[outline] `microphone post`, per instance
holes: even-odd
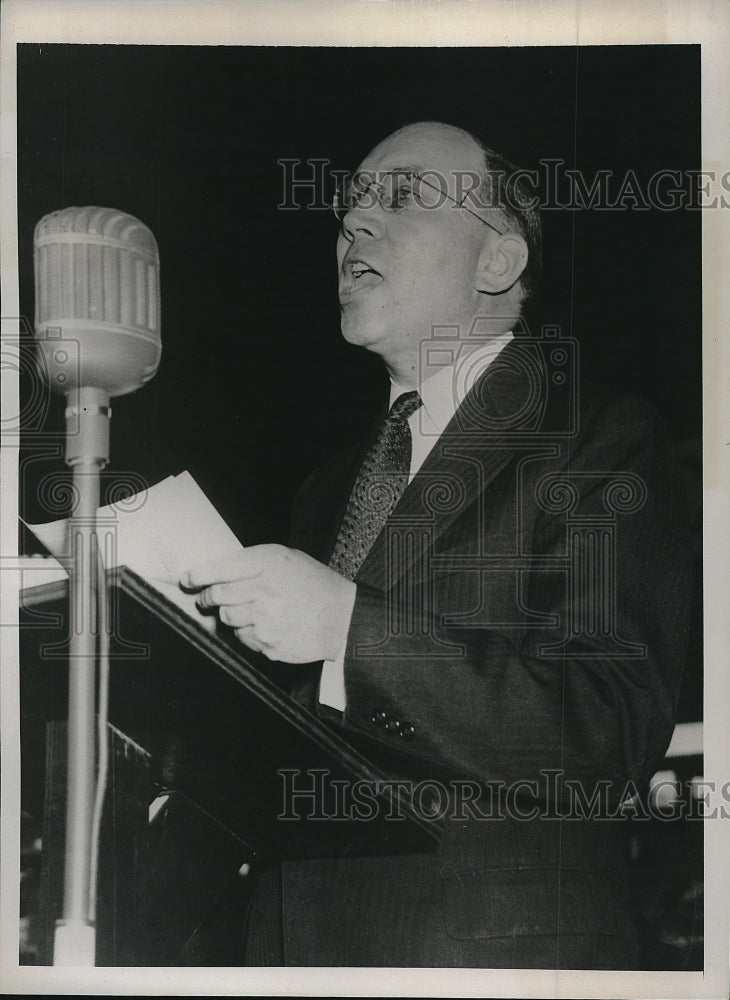
[[[97,679],[100,645],[107,637],[100,635],[99,620],[105,621],[106,583],[97,534],[97,513],[100,503],[100,472],[109,461],[110,397],[134,392],[156,374],[161,354],[158,251],[152,232],[136,218],[111,208],[68,208],[42,217],[35,229],[36,339],[50,387],[66,395],[66,464],[72,468],[74,506],[69,519],[69,667],[67,797],[63,911],[54,935],[54,966],[95,966],[96,853],[98,790],[104,786],[98,769],[97,710]],[[76,346],[77,365],[67,364]]]

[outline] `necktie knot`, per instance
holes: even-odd
[[[414,390],[400,394],[393,403],[388,414],[387,419],[392,420],[406,420],[422,405],[422,401],[418,392]]]

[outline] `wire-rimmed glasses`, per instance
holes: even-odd
[[[360,171],[344,185],[336,190],[332,206],[336,218],[341,222],[349,211],[356,209],[370,209],[378,206],[386,213],[396,213],[413,206],[424,208],[434,208],[443,203],[438,200],[430,205],[421,194],[421,185],[425,185],[439,195],[465,211],[500,235],[505,233],[464,204],[471,193],[471,190],[460,201],[416,171],[404,170]]]

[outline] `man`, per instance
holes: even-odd
[[[635,398],[576,392],[567,341],[528,337],[520,316],[539,269],[540,219],[520,181],[510,184],[504,161],[456,127],[428,122],[404,127],[367,155],[341,205],[342,222],[337,245],[343,336],[382,357],[391,381],[390,412],[365,443],[309,478],[294,505],[292,548],[264,545],[191,570],[183,581],[249,648],[286,663],[304,665],[296,697],[341,730],[396,761],[398,775],[440,780],[453,796],[459,780],[484,792],[469,808],[447,810],[438,854],[336,858],[288,863],[264,876],[251,904],[247,959],[252,964],[597,968],[631,968],[637,961],[619,804],[644,789],[670,738],[687,629],[689,555],[678,482],[661,429],[647,406]]]

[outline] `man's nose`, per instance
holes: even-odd
[[[381,206],[378,204],[365,206],[356,205],[349,209],[343,218],[341,227],[343,235],[349,242],[353,242],[356,237],[365,235],[375,239],[381,238],[384,231],[383,211]]]

